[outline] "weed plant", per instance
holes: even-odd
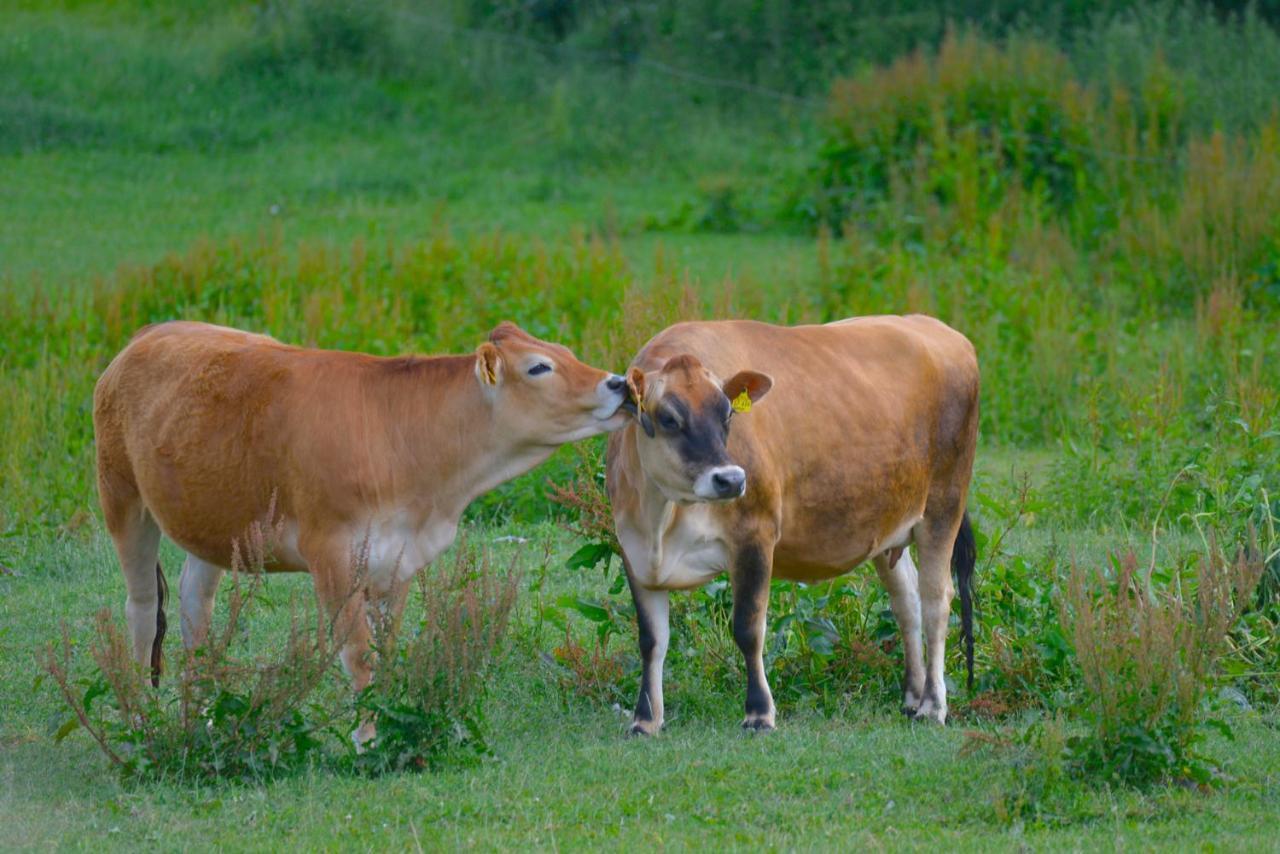
[[[417,575],[415,619],[409,626],[387,614],[374,615],[375,678],[356,700],[359,718],[376,722],[377,737],[353,757],[355,768],[364,773],[427,769],[441,762],[487,755],[488,751],[484,708],[488,683],[497,662],[504,654],[503,643],[521,579],[513,565],[501,573],[493,568],[489,552],[462,541],[455,548],[453,560],[440,568]]]
[[[1087,718],[1091,726],[1089,734],[1067,743],[1078,774],[1090,779],[1135,784],[1181,779],[1204,785],[1215,782],[1217,769],[1195,749],[1209,722],[1230,733],[1225,723],[1204,717],[1203,703],[1230,645],[1230,631],[1250,603],[1263,568],[1261,561],[1242,552],[1232,560],[1213,541],[1206,552],[1197,562],[1190,589],[1182,588],[1179,575],[1172,586],[1161,590],[1152,583],[1153,566],[1142,572],[1133,553],[1114,559],[1102,593],[1097,593],[1097,574],[1074,564],[1067,583],[1068,624],[1082,678]]]
[[[109,608],[98,611],[89,652],[93,665],[79,674],[73,662],[73,643],[64,625],[61,647],[49,645],[40,657],[40,666],[52,679],[74,716],[57,733],[58,740],[83,727],[121,775],[128,780],[193,782],[220,779],[261,780],[300,769],[319,759],[337,714],[316,701],[314,694],[331,671],[340,645],[319,608],[295,608],[280,652],[248,659],[240,649],[245,613],[260,596],[271,533],[269,526],[255,523],[242,541],[235,543],[226,620],[211,632],[203,646],[181,652],[181,667],[157,689],[150,685],[150,676],[134,659],[131,641]]]
[[[352,701],[334,663],[343,642],[318,606],[294,609],[282,649],[249,658],[241,649],[246,615],[261,598],[264,562],[273,541],[270,528],[256,523],[234,552],[226,619],[201,646],[181,653],[182,666],[156,689],[133,657],[130,640],[108,608],[97,612],[88,667],[74,662],[75,645],[65,627],[61,645],[51,644],[39,655],[39,666],[52,680],[73,716],[56,733],[59,741],[82,727],[123,778],[132,782],[163,781],[189,783],[217,780],[263,781],[316,765],[368,775],[430,768],[444,762],[464,761],[487,752],[484,706],[488,680],[499,657],[519,584],[519,573],[494,571],[488,553],[461,543],[450,562],[417,577],[411,627],[383,612],[369,614],[374,633],[375,679]],[[376,724],[376,738],[357,747],[349,737],[353,725]],[[363,563],[357,553],[355,578],[364,579]]]

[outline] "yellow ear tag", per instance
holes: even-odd
[[[752,403],[748,390],[744,389],[731,402],[732,409],[736,412],[741,413],[746,413],[750,411]]]

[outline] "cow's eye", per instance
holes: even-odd
[[[674,432],[679,429],[679,425],[675,418],[666,413],[661,413],[658,418],[660,426],[665,430]]]
[[[537,363],[528,369],[527,374],[530,376],[538,376],[552,371],[552,366],[547,363]]]

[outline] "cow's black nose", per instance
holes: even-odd
[[[712,476],[712,485],[719,497],[735,497],[743,493],[745,482],[745,473],[742,469],[734,467],[717,472]]]
[[[609,378],[606,382],[606,386],[610,391],[617,392],[621,391],[625,386],[626,382],[624,377],[615,375]]]

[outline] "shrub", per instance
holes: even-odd
[[[580,453],[578,464],[570,481],[560,486],[549,478],[546,482],[548,499],[564,511],[563,527],[570,533],[587,542],[566,562],[570,569],[596,566],[600,561],[622,553],[616,534],[610,502],[604,486],[605,475],[602,454],[589,449]]]
[[[1052,554],[1037,562],[1010,545],[1010,536],[1045,508],[1044,501],[1033,494],[1029,481],[1024,478],[1013,496],[1006,500],[986,488],[971,492],[976,542],[982,561],[975,573],[975,599],[979,608],[976,693],[958,712],[969,710],[980,716],[997,717],[1027,707],[1058,708],[1076,680],[1069,642],[1058,617],[1058,603],[1061,593],[1059,564]]]
[[[251,34],[233,48],[227,60],[230,67],[258,74],[283,74],[299,66],[325,71],[334,71],[347,68],[385,73],[394,71],[404,62],[399,45],[393,37],[394,29],[387,4],[382,2],[353,2],[349,0],[275,0],[260,5],[255,11]]]
[[[1168,589],[1157,589],[1152,583],[1153,566],[1143,574],[1133,553],[1113,560],[1113,576],[1098,593],[1097,574],[1073,563],[1066,594],[1070,630],[1084,688],[1085,712],[1092,729],[1088,735],[1073,740],[1070,747],[1078,772],[1096,779],[1132,784],[1184,780],[1206,785],[1216,778],[1215,766],[1195,749],[1203,736],[1202,702],[1227,648],[1228,633],[1252,596],[1262,570],[1261,561],[1242,551],[1233,561],[1212,542],[1195,567],[1194,590],[1184,593],[1179,575]]]
[[[402,619],[376,614],[373,623],[377,665],[373,681],[356,699],[359,720],[375,720],[377,737],[352,759],[355,767],[365,773],[426,769],[450,759],[487,754],[483,707],[489,679],[495,668],[520,583],[514,565],[501,575],[493,569],[489,552],[459,541],[452,561],[435,572],[418,574],[416,588],[420,614],[407,630]]]
[[[885,591],[867,565],[848,578],[817,585],[783,582],[774,583],[771,593],[769,628],[766,640],[766,661],[775,698],[781,707],[808,704],[830,713],[838,710],[852,697],[868,697],[879,700],[898,696],[903,670],[900,637]]]
[[[1018,38],[1004,50],[972,34],[951,34],[945,39],[934,57],[916,51],[871,74],[836,82],[832,90],[827,139],[820,156],[819,184],[824,188],[817,209],[829,223],[838,224],[896,192],[922,192],[958,209],[968,223],[997,203],[1013,180],[1027,189],[1043,191],[1052,203],[1065,209],[1075,198],[1077,173],[1093,140],[1093,97],[1075,83],[1066,57],[1043,43]]]
[[[212,629],[204,647],[184,653],[176,677],[153,690],[148,676],[133,658],[130,640],[108,608],[98,611],[90,654],[95,666],[79,678],[73,677],[72,641],[64,623],[61,647],[51,644],[40,657],[40,667],[51,676],[74,715],[58,732],[59,741],[78,726],[87,731],[122,776],[132,780],[262,779],[297,769],[319,757],[334,715],[311,698],[332,668],[340,644],[331,635],[329,624],[317,610],[308,615],[295,608],[281,654],[254,659],[242,658],[232,653],[231,644],[243,634],[246,611],[257,598],[264,578],[262,570],[266,544],[261,526],[255,526],[243,547],[235,550],[226,621],[220,630]]]

